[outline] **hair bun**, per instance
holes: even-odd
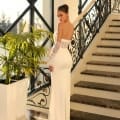
[[[69,6],[66,4],[64,4],[58,7],[58,11],[61,11],[67,13],[69,12]]]

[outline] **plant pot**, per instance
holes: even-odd
[[[25,79],[20,80],[7,85],[5,84],[0,84],[0,120],[16,120],[21,118],[25,116],[26,109],[27,95],[27,83],[28,79],[25,78]]]

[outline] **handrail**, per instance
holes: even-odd
[[[88,5],[81,13],[75,20],[73,23],[74,27],[76,27],[76,26],[79,22],[82,18],[83,20],[84,15],[89,11],[91,7],[95,4],[96,0],[92,0]]]
[[[84,9],[85,6],[88,1],[89,0],[85,0],[84,3],[82,3],[81,9]]]

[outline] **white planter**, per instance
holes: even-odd
[[[8,85],[2,84],[0,84],[0,120],[16,120],[22,118],[24,116],[25,116],[26,109],[27,95],[27,81],[28,81],[27,79],[23,79],[23,80],[18,81]]]

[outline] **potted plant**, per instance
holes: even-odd
[[[27,94],[27,81],[30,76],[35,76],[37,72],[39,67],[40,67],[40,63],[42,59],[45,55],[46,54],[46,50],[44,47],[40,46],[39,46],[35,43],[40,40],[44,40],[45,38],[49,36],[51,40],[52,39],[53,39],[52,33],[41,29],[36,29],[38,30],[33,29],[33,32],[26,33],[22,32],[21,32],[18,34],[12,33],[8,33],[3,36],[0,37],[0,78],[0,120],[15,120],[25,115]]]

